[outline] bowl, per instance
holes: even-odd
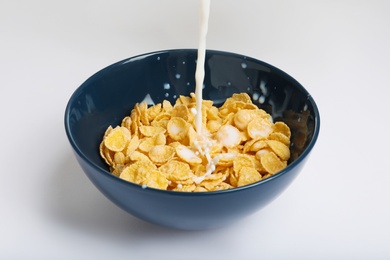
[[[65,113],[65,130],[75,156],[84,172],[96,187],[110,200],[121,208],[139,219],[167,227],[188,230],[198,230],[222,227],[242,219],[267,205],[281,194],[292,182],[301,171],[319,135],[320,121],[319,112],[315,102],[306,89],[293,78],[278,68],[259,60],[243,55],[221,51],[207,50],[206,54],[205,75],[203,98],[213,100],[215,105],[220,105],[234,93],[248,93],[255,104],[270,113],[274,120],[283,120],[291,129],[291,157],[286,168],[273,176],[252,184],[227,190],[210,192],[176,192],[143,187],[123,180],[111,174],[108,167],[99,154],[99,145],[106,129],[110,125],[118,125],[124,117],[128,115],[137,102],[145,101],[159,103],[166,99],[172,102],[180,95],[188,95],[195,90],[195,73],[197,54],[197,49],[177,49],[152,52],[119,61],[97,72],[76,89],[68,102]]]

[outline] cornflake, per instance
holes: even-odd
[[[251,99],[247,93],[234,94],[219,107],[214,106],[211,100],[202,100],[202,117],[203,131],[202,135],[197,135],[195,123],[196,103],[195,94],[191,92],[190,96],[179,96],[176,102],[172,104],[166,100],[156,105],[148,106],[145,102],[136,104],[130,113],[122,120],[121,125],[107,128],[99,147],[100,155],[109,167],[112,174],[122,179],[145,187],[182,192],[209,192],[229,189],[254,183],[271,176],[285,168],[290,157],[290,144],[291,132],[289,126],[281,121],[273,123],[270,115],[252,103]]]

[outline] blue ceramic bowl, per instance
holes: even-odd
[[[114,203],[131,214],[146,221],[173,228],[195,230],[221,227],[243,218],[267,205],[282,193],[300,172],[318,138],[320,123],[319,112],[313,99],[303,86],[290,76],[279,69],[259,60],[238,54],[208,50],[206,56],[204,99],[212,99],[216,105],[221,104],[234,93],[246,92],[253,98],[253,102],[271,114],[275,120],[283,120],[289,125],[292,131],[291,159],[287,168],[271,177],[250,185],[223,191],[195,193],[164,191],[151,188],[143,188],[139,185],[130,183],[112,175],[99,154],[99,144],[107,127],[111,125],[118,125],[131,110],[136,103],[148,99],[158,103],[166,99],[173,101],[180,95],[187,95],[195,89],[194,75],[196,66],[197,50],[179,49],[144,54],[118,62],[103,69],[86,80],[74,93],[70,99],[65,112],[65,127],[68,138],[77,160],[88,177],[99,190]]]

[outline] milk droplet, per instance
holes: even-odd
[[[176,99],[177,97],[177,95],[173,95],[173,98]]]
[[[263,94],[266,95],[268,94],[268,90],[266,86],[266,82],[263,80],[261,80],[260,84],[260,88]]]
[[[158,55],[157,60],[160,60],[160,57]]]
[[[197,111],[195,107],[193,107],[192,106],[191,111],[195,116],[197,113]]]
[[[182,64],[185,64],[187,62],[183,61]]]
[[[165,97],[169,97],[169,93],[165,93]]]
[[[202,86],[202,90],[203,89],[206,87],[204,83]]]
[[[247,91],[250,91],[251,87],[247,87]]]
[[[257,92],[254,92],[252,97],[254,101],[255,100],[258,100],[260,96],[261,95]]]
[[[168,90],[169,88],[170,90],[170,84],[168,83],[164,83],[164,89]]]
[[[263,95],[262,94],[259,98],[259,103],[262,104],[265,102],[265,96]]]
[[[146,183],[145,185],[144,183],[142,186],[142,189],[146,189],[147,187]]]
[[[241,66],[243,69],[247,68],[247,64],[243,62],[242,61]]]
[[[181,77],[182,76],[178,73],[175,75],[176,79],[180,79]]]
[[[308,109],[308,105],[306,104],[305,103],[303,110],[304,111],[306,111]]]
[[[190,82],[187,82],[187,86],[191,85],[190,84]]]
[[[231,82],[229,80],[227,83],[228,86],[231,86]]]

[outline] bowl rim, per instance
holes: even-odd
[[[102,72],[124,64],[151,56],[168,53],[179,52],[196,52],[198,49],[188,48],[184,48],[182,49],[170,49],[148,52],[143,54],[139,54],[113,63],[97,71],[76,88],[70,97],[65,109],[64,120],[65,131],[72,148],[74,152],[87,163],[101,174],[104,174],[115,181],[137,188],[147,191],[161,193],[168,195],[181,196],[206,196],[215,195],[238,192],[249,189],[255,188],[280,177],[287,173],[292,169],[299,165],[309,154],[313,148],[318,138],[320,130],[320,115],[318,107],[315,101],[311,95],[301,83],[284,71],[268,63],[253,57],[232,52],[219,50],[207,49],[205,54],[212,53],[234,57],[240,57],[240,58],[264,65],[279,73],[283,74],[289,81],[294,82],[297,87],[304,93],[307,95],[307,99],[313,107],[314,121],[313,135],[311,140],[303,151],[296,160],[289,164],[282,170],[271,176],[251,184],[246,185],[225,190],[201,192],[195,192],[177,191],[163,190],[149,187],[145,187],[122,179],[112,174],[105,169],[99,166],[90,160],[79,147],[73,137],[70,127],[69,117],[72,104],[76,98],[88,84],[88,82],[99,76]]]

